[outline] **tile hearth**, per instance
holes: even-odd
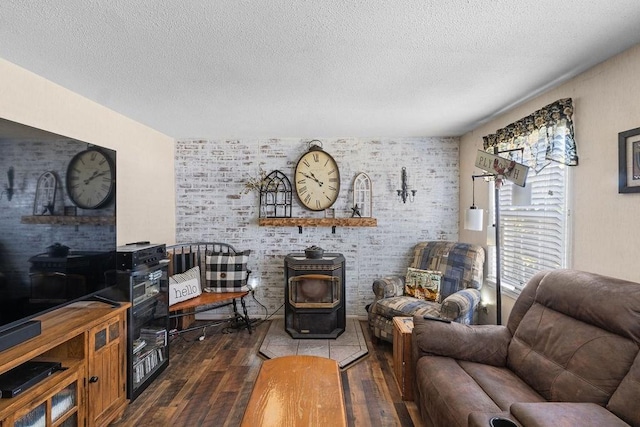
[[[260,348],[260,354],[268,358],[274,358],[289,355],[312,355],[329,358],[337,361],[341,369],[345,369],[349,365],[367,355],[368,350],[361,327],[360,321],[355,318],[347,318],[345,332],[336,339],[294,339],[284,330],[284,319],[276,319],[272,321],[266,336]]]

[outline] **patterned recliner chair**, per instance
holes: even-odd
[[[368,320],[374,342],[379,338],[391,342],[393,341],[393,316],[427,315],[446,318],[459,323],[470,324],[476,323],[478,305],[480,301],[480,288],[482,287],[485,252],[481,246],[464,243],[439,241],[420,242],[415,246],[413,259],[409,267],[424,270],[439,271],[442,275],[440,285],[440,303],[420,299],[405,295],[405,276],[389,276],[375,280],[373,284],[374,300],[368,307]]]

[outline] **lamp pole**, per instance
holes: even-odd
[[[500,217],[499,194],[500,189],[498,185],[495,185],[494,194],[495,229],[496,266],[496,284],[495,282],[496,290],[496,324],[501,326],[501,259],[500,228]]]
[[[502,316],[501,309],[501,254],[500,231],[500,211],[499,194],[501,185],[498,185],[496,180],[494,191],[495,228],[496,263],[496,324],[501,325],[501,320]],[[498,145],[494,145],[494,154],[499,155]]]

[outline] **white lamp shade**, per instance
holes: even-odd
[[[465,223],[464,228],[467,230],[478,231],[482,231],[483,227],[483,210],[479,209],[473,206],[465,211]]]

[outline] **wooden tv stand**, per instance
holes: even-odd
[[[105,426],[122,415],[128,403],[126,396],[126,312],[131,304],[126,302],[115,308],[102,302],[78,302],[38,317],[41,322],[42,330],[41,335],[0,353],[0,374],[31,360],[44,360],[59,361],[66,370],[58,371],[15,397],[0,399],[0,427],[8,427],[19,421],[46,419],[46,426],[72,425],[85,426]]]

